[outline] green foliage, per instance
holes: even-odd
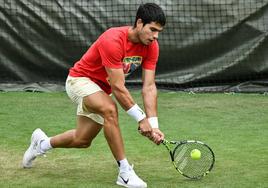
[[[268,103],[267,96],[254,94],[236,94],[232,95],[222,94],[193,94],[169,92],[159,92],[159,119],[161,128],[168,140],[197,139],[203,141],[211,146],[216,156],[215,168],[208,176],[199,181],[191,181],[181,176],[173,168],[166,150],[163,146],[156,146],[138,133],[136,124],[119,106],[120,124],[125,143],[126,153],[129,161],[135,165],[135,171],[147,182],[149,187],[182,188],[216,188],[237,188],[268,187],[267,160],[268,152],[267,148],[268,138]],[[59,187],[92,188],[117,187],[115,183],[117,176],[117,166],[110,152],[102,132],[98,136],[90,148],[86,149],[56,149],[48,153],[46,158],[41,157],[36,160],[32,169],[21,169],[21,162],[23,154],[29,144],[31,133],[35,128],[40,127],[50,136],[54,135],[75,127],[75,107],[64,93],[38,93],[12,92],[10,93],[0,93],[0,187]],[[133,90],[133,95],[137,102],[142,105],[140,93]]]

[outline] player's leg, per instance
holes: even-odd
[[[70,130],[58,135],[54,136],[50,138],[39,128],[34,131],[32,135],[30,147],[26,151],[24,155],[22,164],[24,168],[31,168],[33,160],[38,156],[45,154],[49,150],[53,148],[84,148],[89,147],[92,141],[96,136],[102,128],[102,126],[89,118],[82,116],[77,116],[77,125],[76,129]]]
[[[104,124],[103,128],[105,137],[113,154],[114,158],[118,161],[119,161],[125,158],[124,148],[123,141],[120,130],[118,122],[118,114],[117,107],[115,103],[110,96],[103,92],[100,92],[93,94],[90,96],[84,98],[83,101],[87,109],[94,113],[99,114],[103,117]]]
[[[53,148],[86,148],[90,146],[94,138],[95,138],[102,128],[102,125],[99,124],[91,119],[87,117],[78,115],[77,118],[77,125],[76,129],[70,130],[58,135],[51,137],[50,143]]]

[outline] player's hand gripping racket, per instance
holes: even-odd
[[[185,140],[187,141],[171,141],[163,140],[162,143],[166,147],[170,154],[170,156],[174,166],[179,173],[188,178],[193,179],[199,179],[203,177],[209,173],[212,169],[215,161],[215,157],[213,152],[211,148],[207,145],[199,141]]]

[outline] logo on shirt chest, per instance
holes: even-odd
[[[142,61],[142,56],[131,56],[127,57],[124,57],[123,62],[123,69],[125,76],[127,76],[133,72],[141,65]]]

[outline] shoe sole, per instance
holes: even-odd
[[[116,184],[122,186],[129,188],[147,188],[147,186],[143,187],[145,186],[132,186],[125,184],[124,184],[119,181],[117,181]]]
[[[23,160],[22,164],[23,168],[32,168],[32,164],[28,165],[27,165],[25,161],[26,159],[25,160],[26,153],[28,153],[31,149],[32,151],[32,146],[33,148],[32,144],[31,144],[24,154]],[[33,161],[35,159],[34,157]]]

